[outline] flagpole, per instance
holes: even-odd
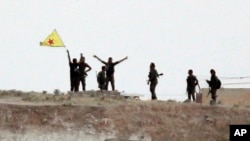
[[[65,45],[65,49],[68,50],[66,47]]]

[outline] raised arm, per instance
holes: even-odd
[[[67,50],[68,59],[69,63],[73,63],[71,61],[69,50]]]
[[[98,56],[94,55],[93,57],[100,61],[101,62],[106,65],[107,63],[99,58]]]
[[[127,56],[125,57],[124,58],[120,60],[115,62],[115,64],[117,64],[124,61],[125,60],[129,58]]]
[[[79,61],[81,61],[83,57],[84,57],[82,53],[80,53],[80,56]]]

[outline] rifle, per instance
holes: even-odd
[[[210,94],[211,92],[211,90],[210,88],[207,94],[207,98]]]
[[[211,92],[210,81],[208,80],[205,81],[207,82],[209,86],[209,90],[207,94],[207,98]]]
[[[157,77],[162,76],[163,76],[163,73],[160,73],[160,75],[159,73]],[[150,80],[147,80],[147,84],[149,85],[150,84]]]
[[[164,73],[160,73],[159,75],[158,73],[158,76],[162,76],[163,74]]]

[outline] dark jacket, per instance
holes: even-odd
[[[106,75],[105,71],[100,71],[97,76],[98,85],[99,84],[105,84],[106,80]]]
[[[69,63],[70,69],[70,77],[79,77],[80,74],[79,69],[79,64],[77,63]]]
[[[149,81],[152,82],[154,82],[158,80],[156,79],[160,76],[159,75],[156,69],[151,69],[148,76],[149,77]]]
[[[187,80],[187,90],[195,90],[195,86],[198,84],[198,80],[197,80],[196,76],[192,75],[189,75],[186,80]]]
[[[216,75],[212,75],[210,79],[211,80],[206,82],[208,83],[210,88],[213,89],[217,89],[218,85],[217,87],[219,79],[218,78]]]

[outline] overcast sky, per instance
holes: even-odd
[[[217,75],[222,78],[223,87],[249,87],[249,84],[239,85],[226,85],[227,83],[250,82],[249,78],[241,79],[223,79],[225,78],[250,76],[249,54],[250,40],[250,0],[142,0],[28,0],[22,1],[16,0],[2,0],[0,7],[0,54],[0,89],[6,90],[13,89],[27,91],[52,91],[57,88],[63,91],[69,91],[69,67],[65,48],[39,47],[39,42],[44,40],[55,28],[73,57],[79,58],[81,52],[86,57],[86,61],[92,68],[87,77],[87,90],[97,89],[96,72],[100,70],[102,64],[93,57],[94,54],[106,61],[110,56],[115,61],[127,56],[129,59],[117,65],[115,74],[116,88],[127,93],[143,94],[146,99],[150,98],[149,88],[146,83],[150,62],[155,62],[157,71],[165,74],[160,79],[156,91],[159,100],[174,99],[180,100],[185,99],[187,69],[193,69],[199,80],[202,87],[208,87],[204,80],[210,78],[209,70],[213,68],[217,71]]]

